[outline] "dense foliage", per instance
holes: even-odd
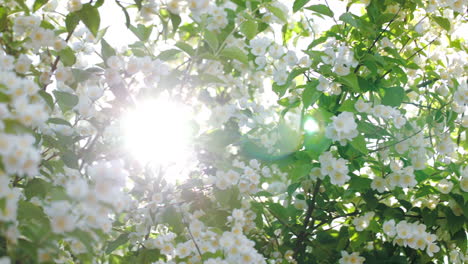
[[[462,263],[467,260],[468,179],[467,152],[468,104],[466,26],[466,0],[358,0],[338,1],[288,0],[160,0],[116,1],[1,0],[0,13],[0,263],[400,263]],[[190,161],[142,161],[125,148],[121,117],[150,98],[164,98],[191,109]],[[109,40],[100,18],[106,11],[104,4],[119,6],[126,20],[113,23],[125,25],[137,38],[122,49]],[[177,121],[172,109],[162,109],[170,122]],[[187,174],[186,179],[170,180],[176,174]],[[148,124],[159,122],[148,115]],[[162,129],[168,124],[156,123]]]

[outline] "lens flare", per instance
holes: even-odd
[[[168,98],[159,98],[138,103],[135,109],[131,110],[123,117],[122,124],[125,148],[132,154],[132,156],[143,164],[149,164],[167,166],[171,164],[182,162],[188,158],[190,154],[190,148],[189,150],[191,132],[190,121],[191,117],[189,109],[185,106],[172,101]]]
[[[305,132],[309,133],[313,133],[318,131],[319,130],[319,126],[317,122],[313,119],[307,119],[304,124],[304,128]]]

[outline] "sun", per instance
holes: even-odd
[[[149,162],[152,165],[167,166],[182,162],[188,158],[190,154],[190,140],[192,133],[190,124],[191,116],[190,109],[186,106],[180,103],[173,101],[166,97],[148,100],[137,103],[135,108],[129,111],[123,116],[122,125],[125,149],[129,151],[131,155],[143,165],[148,165]]]

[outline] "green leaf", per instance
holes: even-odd
[[[351,99],[347,100],[345,100],[340,106],[338,109],[338,111],[342,112],[347,111],[347,112],[351,112],[355,113],[356,112],[355,105],[356,101]]]
[[[188,55],[193,56],[195,53],[195,49],[194,51],[193,47],[188,44],[184,42],[178,42],[174,45],[177,47],[188,54]]]
[[[447,31],[450,31],[451,27],[451,25],[450,21],[446,18],[438,16],[434,16],[433,18],[435,22],[439,25],[444,29]]]
[[[61,118],[49,118],[47,122],[48,123],[54,124],[65,125],[71,127],[73,126],[68,122],[68,121]]]
[[[88,3],[88,4],[83,5],[81,10],[77,11],[78,16],[94,36],[97,36],[100,24],[100,16],[99,12],[97,8]]]
[[[70,13],[66,16],[65,21],[67,31],[70,35],[72,33],[78,24],[80,20],[79,16],[74,12],[75,13]]]
[[[71,109],[75,106],[76,106],[79,100],[77,96],[69,93],[67,92],[57,91],[53,91],[53,93],[55,97],[58,104],[63,111],[66,111]]]
[[[307,4],[310,0],[295,0],[293,6],[293,12],[297,12],[298,11]]]
[[[170,13],[170,17],[173,29],[173,32],[176,32],[181,22],[181,17],[178,15]]]
[[[353,147],[361,152],[361,153],[366,154],[368,153],[368,150],[366,146],[366,142],[364,136],[360,135],[356,137],[350,142]]]
[[[129,29],[142,41],[147,41],[149,38],[151,34],[153,28],[154,27],[150,26],[147,27],[141,24],[138,24],[136,28],[132,25],[129,26]]]
[[[182,215],[172,206],[171,206],[167,208],[166,209],[162,215],[162,221],[163,223],[167,223],[169,226],[173,228],[173,232],[177,233],[175,234],[180,234],[184,229],[184,225],[182,221]]]
[[[350,75],[343,76],[338,79],[339,81],[349,87],[350,87],[351,91],[356,93],[361,92],[358,80],[357,75],[353,73],[348,74]]]
[[[3,32],[6,28],[8,24],[8,14],[7,9],[1,6],[0,7],[0,32]]]
[[[316,86],[319,84],[318,80],[314,80],[306,84],[306,85],[302,94],[302,99],[304,106],[304,108],[306,108],[314,104],[319,98],[321,94],[322,93],[316,90]]]
[[[106,254],[110,254],[111,253],[120,246],[126,243],[129,239],[129,234],[127,233],[122,233],[124,234],[120,234],[115,240],[108,243],[105,252]]]
[[[157,57],[157,58],[162,60],[165,61],[176,59],[177,54],[181,53],[183,51],[176,49],[170,49],[168,50],[162,51]]]
[[[321,4],[317,4],[319,5],[312,5],[305,8],[316,12],[333,18],[334,14],[331,9],[327,7],[328,6]]]
[[[86,248],[89,253],[93,252],[92,242],[94,241],[93,237],[87,232],[84,231],[79,229],[75,229],[75,230],[69,233],[69,235],[78,239]]]
[[[78,159],[77,155],[74,152],[70,151],[65,151],[61,153],[61,156],[62,160],[66,166],[70,168],[77,169],[79,168]]]
[[[58,55],[60,56],[60,60],[63,64],[63,65],[68,67],[74,65],[76,62],[76,57],[74,51],[69,47],[67,47],[59,51]]]
[[[266,8],[275,16],[280,19],[283,23],[287,23],[287,17],[281,9],[272,5],[267,5]]]
[[[37,11],[39,9],[49,1],[47,0],[36,0],[33,5],[33,12]]]
[[[205,40],[208,44],[213,52],[215,52],[218,48],[219,43],[216,34],[208,30],[205,30],[204,32],[204,36]]]
[[[384,89],[385,94],[384,95],[382,99],[382,104],[385,105],[397,107],[401,104],[405,96],[405,92],[403,88],[398,86],[397,87],[393,87]]]
[[[102,39],[101,42],[101,54],[103,58],[104,62],[107,62],[107,59],[112,56],[116,55],[116,53],[115,49],[110,46],[108,42],[104,39]]]
[[[27,199],[31,199],[33,197],[45,198],[50,187],[50,183],[47,182],[42,179],[38,178],[36,178],[29,181],[28,182],[25,187],[24,192]]]
[[[345,13],[341,15],[339,19],[344,22],[353,26],[354,27],[359,28],[360,26],[358,22],[351,13]]]
[[[50,94],[43,90],[41,90],[38,92],[41,97],[42,97],[49,107],[53,110],[55,105],[54,102],[53,98]]]
[[[226,47],[221,51],[220,55],[226,57],[226,58],[235,59],[245,64],[248,64],[248,58],[244,51],[237,47]]]
[[[240,31],[245,35],[248,40],[249,38],[249,40],[254,38],[258,32],[258,27],[257,23],[253,20],[250,19],[243,22],[240,27]]]
[[[349,187],[348,189],[353,191],[354,192],[358,191],[359,192],[369,190],[372,182],[372,180],[371,179],[357,176],[352,176],[349,182]]]

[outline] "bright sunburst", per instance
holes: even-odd
[[[136,108],[128,112],[123,118],[123,130],[126,150],[127,148],[134,157],[144,164],[149,163],[166,166],[186,160],[190,152],[189,146],[191,133],[190,120],[190,110],[185,106],[170,100],[169,98],[161,97],[161,98],[139,102]]]

